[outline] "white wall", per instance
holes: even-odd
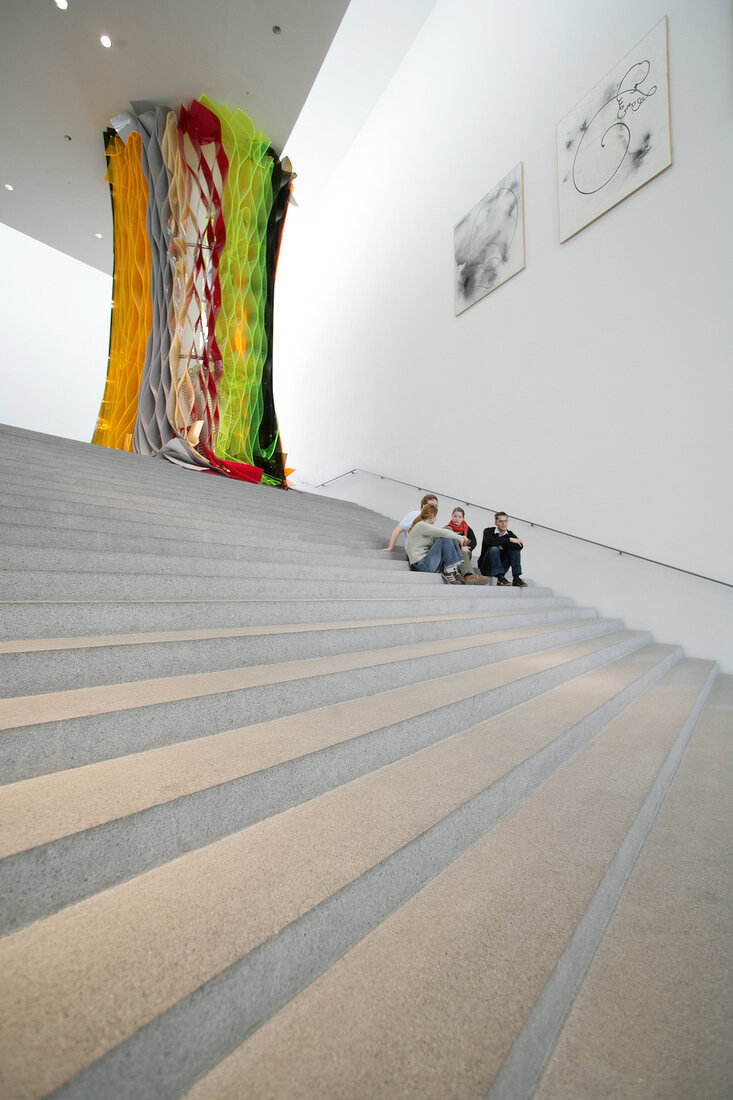
[[[316,483],[356,466],[449,493],[732,583],[733,509],[731,261],[733,160],[731,12],[728,0],[600,0],[590,7],[580,0],[501,5],[483,0],[439,0],[397,72],[323,193],[319,207],[290,211],[277,279],[275,373],[277,409],[289,463],[306,482]],[[668,15],[673,158],[672,167],[561,247],[557,222],[555,125],[664,15]],[[653,566],[632,576],[607,559],[563,549],[561,570],[548,544],[548,569],[534,559],[527,572],[634,625],[649,626],[660,639],[683,641],[692,655],[717,656],[733,671],[730,589],[677,579]],[[525,167],[526,270],[456,319],[453,310],[453,224],[520,159]]]
[[[112,283],[112,277],[0,223],[0,329],[3,334],[0,385],[0,423],[89,442],[94,430],[103,394],[107,369]]]
[[[731,445],[730,193],[733,180],[731,14],[727,0],[600,0],[590,7],[581,0],[528,0],[517,6],[479,0],[438,0],[405,59],[330,182],[317,209],[290,210],[278,275],[275,379],[278,414],[290,463],[311,483],[358,465],[413,482],[437,484],[461,496],[732,582]],[[557,229],[554,124],[665,15],[669,16],[673,166],[561,247]],[[521,159],[525,166],[526,270],[461,316],[453,316],[453,224]]]

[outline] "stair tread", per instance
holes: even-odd
[[[529,612],[523,608],[515,608],[433,615],[403,616],[391,618],[361,619],[275,625],[266,624],[241,627],[219,627],[191,630],[165,631],[12,640],[0,641],[0,654],[28,653],[116,646],[131,646],[171,642],[209,640],[267,635],[345,630],[399,625],[441,623],[510,616],[521,617]],[[572,608],[577,612],[590,610],[582,608]]]
[[[0,565],[1,669],[0,892],[0,1091],[16,1096],[140,1096],[349,1098],[371,1100],[375,1096],[530,1095],[539,1100],[631,1099],[641,1077],[654,1095],[697,1094],[701,1080],[722,1100],[733,1084],[723,1072],[726,981],[733,959],[723,895],[730,792],[724,762],[733,711],[733,678],[720,679],[703,710],[715,667],[541,588],[444,587],[439,576],[410,573],[401,554],[380,554],[395,519],[323,495],[192,475],[170,462],[11,428],[0,428]]]
[[[101,894],[9,936],[0,945],[0,971],[8,988],[1,1000],[3,1059],[9,1080],[38,1094],[62,1083],[313,908],[420,835],[466,798],[466,785],[480,782],[474,755],[452,759],[442,743]],[[402,922],[413,933],[422,913],[428,912],[425,934],[378,966],[380,981],[354,998],[329,998],[341,1008],[336,1029],[339,1043],[359,1034],[359,1020],[380,1026],[389,1019],[396,1036],[418,1036],[424,1050],[423,1006],[434,1020],[446,979],[445,960],[470,962],[470,973],[486,980],[474,1001],[468,973],[464,1002],[480,1016],[501,1006],[501,1018],[481,1027],[482,1062],[503,1055],[511,1019],[525,1010],[531,993],[542,984],[656,775],[681,719],[700,689],[702,662],[683,662],[690,685],[668,691],[668,676],[494,828],[488,841],[481,841],[345,957],[347,967]],[[306,1079],[309,1058],[325,1072],[330,1028],[324,1029],[320,1006],[307,1017],[322,1020],[318,1051],[278,1045],[277,1074],[289,1067]],[[400,1028],[387,1006],[416,979],[410,1013]],[[404,1077],[404,1051],[392,1065],[380,1053],[377,1070],[383,1083],[391,1070]],[[427,938],[429,927],[448,922],[432,945]],[[531,970],[514,973],[513,951]],[[432,973],[415,957],[427,947]],[[435,889],[443,891],[443,904],[427,904]],[[507,1014],[507,1001],[519,995],[520,1005]],[[496,958],[511,961],[510,969],[491,966]],[[284,1014],[303,1013],[298,1000]],[[479,914],[479,930],[464,926]],[[325,974],[331,981],[342,965]],[[323,1080],[318,1095],[329,1095]],[[466,1037],[455,1049],[463,1055]],[[283,1013],[272,1022],[278,1030]]]
[[[690,679],[685,703],[673,688],[679,707],[663,709],[679,726],[706,674],[680,663],[577,756],[303,991],[185,1094],[188,1100],[232,1100],[243,1095],[284,1096],[307,1100],[348,1096],[354,1100],[369,1100],[376,1095],[411,1095],[440,1100],[446,1096],[484,1096],[520,1026],[549,975],[651,783],[675,733],[662,729],[655,708],[673,682]],[[640,740],[640,727],[653,737]]]
[[[534,637],[588,625],[585,619],[575,623],[549,624],[454,639],[448,639],[353,653],[232,669],[85,688],[0,700],[0,730],[123,710],[278,683],[360,668],[412,660],[429,655],[453,653],[476,647],[490,647],[512,639]],[[598,619],[599,623],[614,622]]]
[[[729,1057],[733,1015],[730,991],[733,974],[733,940],[729,901],[733,884],[730,845],[733,804],[730,733],[733,728],[733,676],[718,676],[650,835],[638,859],[564,1027],[535,1096],[536,1100],[579,1100],[590,1095],[602,1095],[610,1100],[635,1100],[639,1095],[663,1097],[704,1096],[709,1100],[724,1100],[733,1094],[733,1065]]]
[[[373,730],[454,704],[470,694],[521,679],[531,668],[548,667],[553,655],[547,651],[532,661],[519,657],[488,668],[472,670],[354,700],[176,744],[18,782],[0,788],[0,818],[6,822],[0,843],[2,857],[57,839],[239,777],[272,768],[290,760],[362,736]],[[571,697],[561,714],[583,709],[589,699],[595,707],[607,690],[619,691],[674,651],[676,647],[654,644],[585,675],[582,690],[576,680],[567,692],[563,686],[541,697],[539,705],[558,707],[558,700]],[[525,713],[537,713],[532,701],[523,705]],[[571,655],[556,651],[556,661]]]

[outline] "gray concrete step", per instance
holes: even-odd
[[[323,550],[306,561],[292,553],[292,561],[283,560],[277,551],[261,549],[248,560],[211,558],[205,553],[192,555],[190,545],[188,555],[176,555],[134,552],[117,549],[62,549],[34,546],[10,549],[0,546],[0,583],[5,574],[21,572],[33,576],[42,573],[62,575],[95,573],[119,575],[130,574],[153,576],[176,574],[206,578],[223,577],[309,579],[322,575],[333,579],[381,582],[387,579],[404,584],[424,584],[426,574],[410,570],[406,563],[383,562],[379,559],[359,559],[358,571],[350,557],[334,557]],[[436,583],[434,575],[428,583]]]
[[[411,617],[422,614],[472,613],[498,609],[570,607],[573,601],[568,597],[552,596],[550,589],[532,588],[523,589],[467,586],[448,586],[439,584],[427,589],[391,589],[392,597],[324,598],[284,597],[281,591],[276,599],[250,598],[151,600],[136,599],[116,600],[20,600],[0,602],[0,639],[36,639],[42,632],[51,638],[91,634],[143,632],[223,627],[334,621],[381,617]]]
[[[25,488],[41,484],[77,491],[80,482],[105,488],[139,491],[148,489],[158,493],[164,488],[178,498],[182,496],[207,508],[223,501],[246,507],[249,502],[256,502],[260,509],[263,493],[268,497],[267,510],[284,511],[307,518],[314,500],[319,500],[317,507],[322,517],[337,520],[341,518],[368,525],[380,524],[387,519],[356,503],[310,494],[301,490],[292,490],[288,493],[231,479],[196,473],[159,460],[152,462],[146,457],[80,444],[81,450],[71,455],[63,448],[55,452],[45,444],[40,458],[35,443],[25,448],[22,453],[8,450],[3,444],[2,435],[5,429],[0,426],[0,452],[7,486]]]
[[[153,534],[149,525],[142,523],[120,525],[110,521],[100,525],[110,530],[97,530],[98,522],[80,519],[75,527],[55,527],[41,523],[11,523],[6,519],[0,528],[0,547],[18,549],[31,546],[53,549],[112,551],[180,557],[190,555],[194,547],[198,554],[213,559],[228,559],[242,561],[261,560],[265,551],[269,560],[280,562],[304,562],[311,558],[324,558],[324,540],[311,542],[299,539],[297,547],[288,546],[288,539],[266,532],[240,532],[235,539],[225,531],[220,532],[221,541],[213,541],[202,533],[196,540],[182,538],[180,533],[172,533],[168,527],[156,525],[157,534]],[[328,540],[328,559],[337,564],[341,559],[357,564],[380,563],[380,568],[405,569],[405,558],[356,545],[339,544]]]
[[[472,718],[495,714],[497,693],[517,685],[526,669],[515,659],[476,697],[477,676],[443,677],[427,693],[424,684],[383,693],[376,699],[366,698],[119,759],[59,773],[0,788],[0,816],[9,823],[0,842],[0,882],[4,899],[2,934],[213,841],[449,737],[462,738],[466,723],[466,707],[473,707]],[[678,648],[649,645],[584,676],[583,691],[574,680],[521,704],[506,715],[503,736],[511,740],[541,709],[543,716],[536,735],[549,744],[555,732],[560,739],[552,751],[554,768],[680,659]]]
[[[0,698],[62,690],[71,683],[78,687],[98,685],[183,674],[332,655],[385,646],[403,645],[553,623],[596,619],[595,610],[570,607],[531,610],[506,606],[504,610],[395,621],[387,619],[333,623],[249,627],[79,638],[37,639],[0,643]]]
[[[675,1083],[708,1080],[700,1055],[719,1060],[722,1048],[687,1026],[690,1013],[721,1035],[723,983],[712,969],[724,932],[707,862],[724,827],[716,808],[731,701],[713,699],[714,728],[682,800],[662,856],[645,870],[643,843],[672,780],[714,675],[714,668],[540,588],[445,587],[437,576],[415,576],[393,555],[379,553],[395,522],[351,504],[191,473],[161,461],[0,427],[3,470],[0,540],[0,669],[7,697],[0,699],[0,1063],[8,1096],[89,1098],[260,1097],[488,1096],[500,1100],[532,1096],[546,1064],[546,1096],[586,1097],[648,1073],[659,1095],[672,1096]],[[702,924],[716,934],[710,952],[693,942]],[[683,974],[689,998],[659,977]],[[628,985],[628,1021],[612,1015]],[[654,914],[637,947],[632,937],[649,910]],[[649,1065],[668,1059],[667,1076],[652,1078]],[[687,891],[676,926],[676,882]],[[660,1013],[645,987],[672,1004]],[[711,981],[715,991],[707,1016],[701,1005]],[[652,1057],[643,1060],[643,1015]],[[696,835],[691,816],[710,824]]]
[[[235,1049],[223,1062],[216,1044],[209,1047],[212,1070],[184,1092],[188,1100],[267,1095],[329,1100],[345,1096],[359,1100],[380,1096],[460,1097],[527,1098],[535,1093],[502,1075],[518,1028],[530,1016],[602,886],[655,787],[704,691],[711,664],[682,662],[520,803],[508,799],[487,831],[411,897],[405,898],[361,940],[327,966],[316,966],[297,983],[297,996],[271,998],[267,1007],[278,1009],[269,1019],[262,1000],[242,994],[240,1014],[227,1034]],[[704,1051],[698,1052],[674,996],[666,1008],[681,1025],[682,1054],[696,1067],[697,1090],[656,1093],[637,1079],[625,1096],[708,1096]],[[604,1076],[581,1081],[579,1092],[552,1091],[552,1097],[603,1097],[616,1094],[616,1066]],[[676,696],[671,724],[647,724],[650,710]],[[141,1037],[127,1043],[127,1058],[144,1050]],[[212,1013],[224,989],[212,987],[207,1009]],[[601,1019],[593,1043],[604,1049],[605,1023]],[[309,944],[313,953],[325,942],[314,932]],[[378,880],[386,894],[389,880],[386,867]],[[241,989],[252,989],[241,968]],[[339,908],[348,924],[346,897]],[[117,1060],[110,1057],[105,1077]]]
[[[730,995],[733,976],[733,924],[730,907],[733,872],[730,843],[733,821],[732,745],[733,715],[733,676],[720,676],[716,681],[659,814],[638,859],[563,1028],[535,1096],[537,1100],[572,1100],[603,1095],[635,1100],[639,1095],[661,1097],[704,1097],[708,1100],[725,1100],[733,1095],[733,1063],[730,1057],[730,1036],[733,1032],[733,1003]]]
[[[268,548],[291,547],[293,542],[293,527],[232,520],[225,524],[220,521],[206,521],[199,517],[194,524],[185,519],[158,516],[142,519],[139,513],[94,509],[49,512],[43,509],[28,510],[20,506],[0,508],[0,545],[29,545],[27,527],[38,531],[38,540],[29,544],[52,545],[53,533],[77,532],[83,535],[89,532],[124,538],[154,539],[183,546],[200,546],[202,551],[209,546]],[[328,556],[359,554],[375,555],[379,552],[378,543],[385,540],[358,541],[344,538],[340,541],[332,539],[328,541]],[[324,554],[323,530],[298,532],[298,546],[303,545],[305,552]],[[379,553],[378,561],[405,560],[405,556],[394,558],[388,553]]]
[[[0,571],[0,601],[106,600],[111,601],[134,598],[153,600],[195,599],[294,598],[326,599],[387,597],[421,590],[427,593],[445,586],[439,574],[386,570],[377,580],[361,579],[361,573],[352,571],[349,577],[336,576],[326,560],[313,567],[311,575],[299,578],[284,566],[281,571],[263,564],[246,570],[245,575],[223,575],[207,576],[195,571],[171,571],[159,574],[144,572],[109,573],[105,572],[48,572],[41,570],[8,569]],[[456,589],[456,599],[469,598],[463,586],[450,586]],[[488,587],[475,586],[481,595],[490,591]]]
[[[527,682],[518,691],[532,690],[531,667],[557,669],[561,680],[635,650],[650,640],[647,634],[620,630],[613,620],[592,620],[370,651],[192,675],[177,676],[0,700],[0,782],[8,782],[104,760],[290,714],[477,668],[490,679],[492,664],[530,653]]]
[[[199,529],[209,529],[215,532],[241,527],[256,531],[263,529],[263,508],[254,506],[245,511],[237,510],[224,500],[220,508],[199,509],[186,500],[165,497],[155,498],[145,494],[125,495],[112,492],[105,496],[84,492],[57,494],[50,490],[45,494],[40,487],[37,491],[13,493],[0,490],[0,510],[25,511],[27,516],[37,513],[39,518],[66,514],[94,518],[115,518],[119,520],[161,522],[182,528],[195,534]],[[281,532],[284,538],[295,525],[314,540],[327,540],[330,536],[340,543],[363,542],[367,539],[376,548],[389,532],[378,523],[371,532],[351,522],[318,522],[312,515],[305,518],[293,513],[275,514],[268,511],[267,530]]]
[[[584,746],[582,740],[562,768],[533,720],[504,737],[505,718],[428,748],[147,872],[5,937],[0,944],[2,1058],[11,1094],[41,1096],[63,1085],[65,1096],[175,1097],[196,1084],[197,1096],[250,1095],[369,1098],[406,1091],[437,1100],[451,1094],[482,1095],[502,1078],[520,1022],[530,1015],[648,805],[711,678],[709,662],[682,662]],[[662,704],[667,721],[653,721]]]

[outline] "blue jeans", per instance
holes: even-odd
[[[484,569],[485,575],[492,576],[505,575],[511,566],[512,573],[515,578],[521,576],[521,549],[505,549],[498,547],[491,547],[488,552],[488,566],[484,560]]]
[[[450,566],[459,564],[463,560],[457,543],[451,539],[443,538],[437,538],[427,554],[421,560],[414,564],[413,569],[418,571],[439,572]]]

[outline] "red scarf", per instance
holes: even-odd
[[[460,525],[456,526],[452,520],[449,522],[448,527],[454,531],[454,532],[459,533],[468,538],[468,527],[467,523],[464,518],[464,521]]]

